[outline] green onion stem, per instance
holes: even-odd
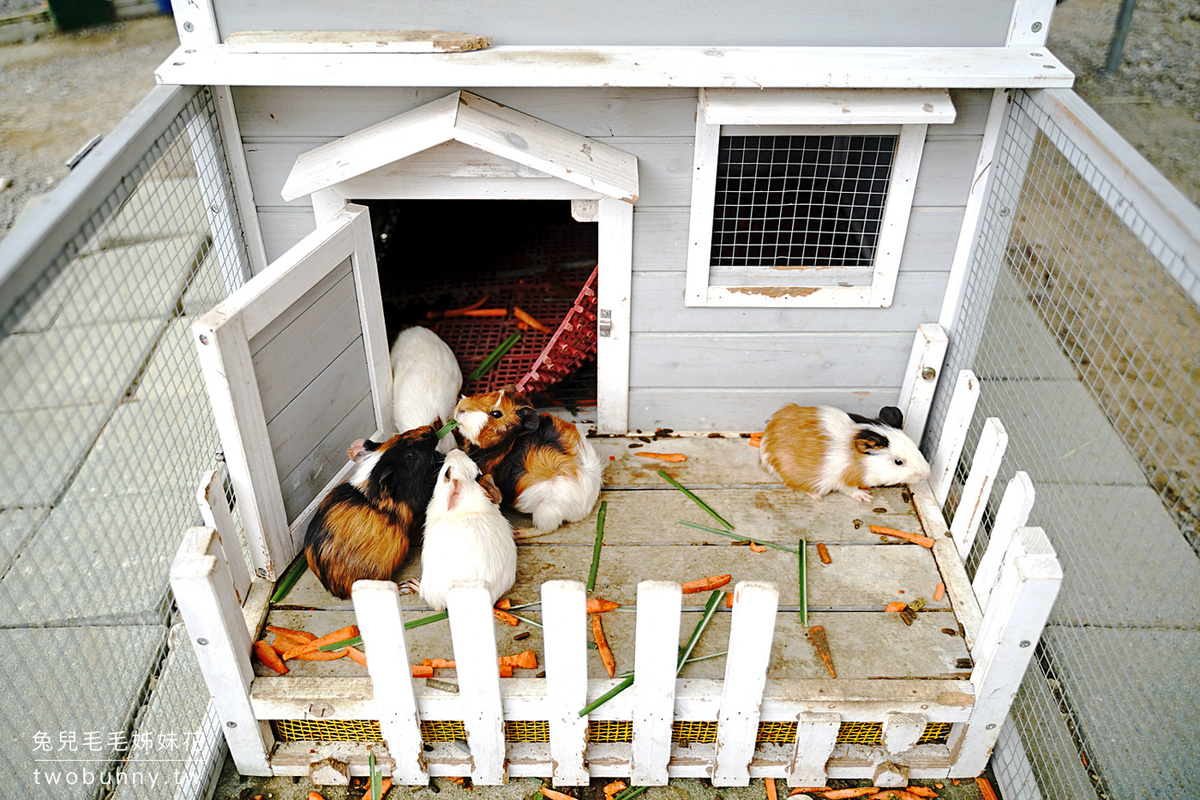
[[[276,603],[282,600],[290,591],[308,567],[305,551],[301,550],[277,582],[270,599],[270,603]]]
[[[522,337],[520,333],[513,333],[502,342],[478,365],[468,374],[466,380],[477,380],[503,358]]]
[[[682,492],[728,529],[733,530],[734,526],[722,517],[714,510],[696,495],[675,480],[662,469],[658,469],[658,474]]]
[[[594,590],[600,558],[602,545],[604,534],[604,525],[606,514],[606,510],[607,500],[601,501],[597,516],[596,527],[596,533],[589,576],[587,584],[587,591],[591,592]]]
[[[807,569],[807,544],[804,538],[798,539],[798,575],[799,605],[801,617],[801,624],[803,628],[808,629],[808,614],[807,591],[806,577]]]
[[[448,612],[443,611],[404,623],[404,629],[408,630],[448,618]],[[327,644],[319,647],[318,649],[323,652],[327,652],[337,650],[349,646],[357,646],[363,643],[360,635],[343,640]]]
[[[457,420],[453,419],[445,423],[437,432],[437,437],[440,439],[456,428],[459,424]]]
[[[718,589],[712,592],[707,602],[701,619],[697,624],[690,638],[679,656],[677,664],[677,675],[687,661],[691,653],[707,625],[716,612],[720,599],[725,593]]]
[[[743,540],[748,537],[741,535],[699,524],[683,520],[676,520],[679,524],[698,529],[737,540]],[[796,549],[786,546],[763,540],[750,538],[751,540],[761,545],[792,553],[797,553]]]

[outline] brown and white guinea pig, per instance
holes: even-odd
[[[441,457],[436,451],[437,437],[433,427],[427,425],[394,436],[382,443],[360,439],[350,447],[350,456],[357,463],[347,480],[333,488],[321,502],[306,531],[305,550],[309,567],[331,595],[343,599],[349,598],[352,585],[358,579],[396,580],[413,538],[421,531]]]
[[[771,417],[761,439],[760,462],[764,469],[778,476],[789,488],[806,493],[816,501],[832,491],[839,491],[860,502],[871,500],[871,494],[866,488],[927,480],[930,467],[914,442],[901,431],[902,415],[898,408],[890,406],[882,408],[878,419],[871,419],[826,406],[806,407],[790,404],[779,410]]]
[[[451,348],[433,332],[419,325],[403,330],[397,337],[391,348],[391,363],[393,374],[393,408],[396,430],[401,432],[451,419],[464,377]],[[447,453],[454,441],[446,437],[439,445],[439,452]]]
[[[517,510],[532,515],[534,530],[521,536],[546,534],[562,524],[586,517],[595,505],[601,488],[603,466],[590,444],[579,432],[574,424],[549,414],[536,411],[525,396],[510,385],[498,391],[461,398],[453,415],[459,426],[453,430],[458,444],[480,467],[483,472],[492,475],[506,503]]]
[[[447,594],[453,582],[465,580],[482,580],[488,585],[493,605],[511,588],[516,579],[517,551],[511,525],[499,508],[500,492],[490,475],[483,475],[475,462],[461,450],[452,450],[447,456],[439,474],[427,509],[421,558],[421,576],[415,587],[424,601],[435,611],[445,610]]]

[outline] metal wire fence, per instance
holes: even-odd
[[[1200,740],[1200,692],[1194,664],[1200,663],[1198,525],[1200,518],[1200,325],[1198,253],[1176,250],[1155,227],[1155,215],[1121,192],[1088,155],[1097,140],[1061,125],[1045,96],[1016,92],[998,153],[983,222],[947,360],[946,375],[971,368],[981,380],[980,411],[961,463],[969,464],[985,417],[999,417],[1008,432],[1007,470],[995,484],[1001,490],[1017,468],[1030,473],[1038,495],[1029,524],[1044,527],[1063,564],[1066,579],[993,761],[998,775],[1005,774],[1009,797],[1121,798],[1193,796],[1200,775],[1194,755]],[[948,391],[936,397],[930,428],[936,438],[949,404]],[[987,538],[985,526],[967,566],[972,573]]]
[[[0,719],[0,794],[6,798],[199,796],[206,784],[219,735],[207,715],[208,697],[186,638],[173,629],[166,571],[184,528],[200,523],[195,496],[200,471],[218,467],[219,442],[190,339],[190,323],[243,281],[246,258],[228,193],[229,173],[220,143],[213,97],[207,90],[159,90],[132,114],[166,123],[109,148],[138,149],[135,162],[104,186],[91,185],[72,201],[66,180],[55,196],[66,232],[47,226],[43,239],[64,242],[43,260],[49,264],[0,313],[0,447],[5,453],[0,481],[0,693],[10,700]],[[9,277],[25,265],[7,263]],[[87,196],[103,198],[91,209]],[[106,158],[98,148],[88,159]]]

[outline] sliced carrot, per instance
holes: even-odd
[[[731,574],[728,574],[711,576],[682,583],[682,593],[686,594],[712,590],[727,585],[731,580]]]
[[[930,798],[938,798],[937,792],[927,787],[921,786],[908,786],[906,789],[909,793],[923,797]]]
[[[627,785],[624,781],[618,780],[605,785],[603,789],[604,794],[610,798],[618,792],[627,788]]]
[[[509,613],[508,612],[498,608],[494,608],[493,613],[496,618],[512,626],[515,626],[519,624],[519,620],[516,616]]]
[[[944,788],[944,784],[936,781],[934,785],[936,789],[940,789]]]
[[[464,785],[465,781],[463,777],[459,776],[446,776],[448,780],[460,786]]]
[[[348,646],[346,649],[347,655],[358,664],[364,668],[367,668],[367,657],[363,652],[352,646]]]
[[[513,668],[508,665],[501,665],[498,667],[499,671],[499,676],[502,678],[509,678],[513,677]]]
[[[296,657],[302,653],[317,651],[320,646],[337,642],[360,635],[357,625],[351,625],[310,641],[303,645],[289,650],[282,655],[285,661]]]
[[[258,640],[253,643],[253,651],[258,661],[279,674],[286,674],[289,670],[280,658],[278,653],[264,640]]]
[[[820,560],[824,564],[831,564],[831,558],[825,543],[817,543],[817,549]]]
[[[685,462],[687,459],[686,455],[679,453],[636,452],[632,455],[675,463]]]
[[[827,785],[823,787],[798,787],[793,789],[789,792],[789,796],[805,793],[823,793],[831,790]]]
[[[600,598],[589,598],[586,602],[586,610],[588,614],[596,614],[603,613],[614,610],[620,607],[619,603]]]
[[[898,530],[882,526],[874,525],[870,525],[869,528],[872,533],[896,537],[922,546],[928,548],[932,548],[935,543],[935,539],[922,535]]]
[[[977,777],[975,780],[977,786],[983,796],[984,800],[998,800],[997,796],[988,780],[982,777]]]
[[[316,791],[310,791],[307,800],[325,800],[323,795]]]
[[[421,665],[411,665],[410,668],[412,677],[417,678],[426,677],[424,678],[433,677],[434,671],[432,667]]]
[[[525,650],[520,653],[513,655],[499,657],[498,661],[500,665],[506,665],[523,669],[537,669],[537,660],[536,655],[533,650]]]
[[[753,439],[753,438],[749,440],[749,446],[760,448],[761,446],[761,439]]]
[[[734,607],[734,592],[727,592],[726,595],[725,607],[731,609]]]
[[[384,797],[392,787],[392,780],[390,777],[382,778],[381,785],[380,798]]]
[[[444,312],[446,316],[459,315],[465,312],[475,310],[481,308],[486,301],[490,299],[490,294],[485,294],[483,297],[471,304],[461,308],[448,310]]]
[[[615,659],[605,637],[602,623],[602,619],[600,615],[594,615],[591,619],[594,639],[603,663],[610,678],[615,677]]]
[[[824,794],[825,800],[845,800],[849,798],[854,798],[861,797],[879,792],[880,787],[866,787],[834,790]]]
[[[808,632],[810,641],[812,642],[830,674],[832,678],[837,678],[831,652],[823,626],[817,625],[809,628]]]
[[[509,314],[507,308],[480,308],[478,309],[473,309],[462,312],[462,316],[466,317],[477,318],[505,317]]]
[[[515,305],[513,311],[514,316],[519,320],[525,323],[532,328],[547,334],[553,334],[554,330],[530,315],[526,312]]]
[[[934,591],[933,598],[936,602],[942,600],[945,594],[945,586],[943,582],[939,582],[936,586]]]
[[[889,788],[868,796],[867,800],[921,800],[920,796],[914,794],[906,790],[893,788]]]
[[[310,652],[301,653],[292,657],[295,660],[309,660],[318,661],[335,660],[346,656],[346,648],[339,649],[341,650],[324,652],[319,650],[315,650]]]
[[[568,794],[566,794],[544,786],[540,788],[540,793],[550,800],[576,800]]]
[[[885,612],[902,612],[908,607],[906,603],[897,601],[895,601],[888,604],[885,609]]]
[[[511,610],[511,600],[508,598],[504,598],[496,603],[494,607],[504,610]]]
[[[438,658],[434,659],[423,659],[423,665],[425,666],[437,669],[438,668],[456,668],[455,660],[449,660]]]
[[[777,800],[778,796],[775,780],[769,777],[764,779],[766,791],[767,800]]]
[[[305,642],[315,640],[317,636],[307,631],[290,629],[276,626],[267,626],[266,630],[283,637]]]
[[[756,553],[761,553],[766,551],[766,547],[758,544],[758,543],[751,541],[749,548],[752,551]]]

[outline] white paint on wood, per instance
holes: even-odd
[[[1029,47],[1044,47],[1057,0],[1015,0],[1010,27],[1006,40],[1006,46]]]
[[[996,512],[987,546],[978,563],[972,584],[972,588],[982,608],[986,609],[992,589],[996,585],[1005,556],[1010,547],[1016,531],[1026,525],[1035,502],[1036,492],[1030,476],[1025,471],[1017,471],[1010,480]]]
[[[703,306],[708,305],[714,200],[716,188],[720,135],[720,125],[707,123],[702,103],[697,109],[691,186],[690,217],[688,230],[687,271],[684,301],[687,306]]]
[[[824,786],[827,778],[826,766],[835,747],[842,716],[835,712],[819,712],[805,711],[796,715],[797,731],[792,759],[788,765],[786,774],[788,786]]]
[[[555,126],[472,94],[461,91],[302,154],[284,186],[282,196],[289,201],[345,181],[437,145],[453,140],[597,192],[633,203],[638,197],[637,158],[612,146]]]
[[[997,418],[987,418],[984,423],[968,475],[963,487],[951,526],[951,534],[961,558],[966,561],[972,547],[986,511],[1008,442],[1007,432]]]
[[[1020,684],[1030,663],[1062,582],[1062,568],[1041,528],[1019,528],[1002,562],[999,575],[986,608],[978,639],[972,652],[975,663],[971,681],[976,686],[977,697],[969,720],[950,743],[952,758],[950,777],[974,777],[983,771]]]
[[[885,761],[874,765],[872,777],[872,784],[879,787],[896,788],[907,786],[910,779],[910,773],[907,766],[890,761]]]
[[[234,761],[240,774],[266,776],[272,775],[268,755],[274,743],[268,724],[255,719],[249,695],[253,674],[250,662],[251,638],[236,600],[231,577],[223,558],[219,557],[220,541],[215,531],[208,528],[192,528],[185,532],[178,552],[170,568],[170,583],[207,686],[212,696]]]
[[[905,370],[898,402],[903,414],[903,430],[913,441],[920,443],[922,439],[948,345],[946,334],[936,323],[922,323],[918,327],[910,357]]]
[[[387,434],[394,431],[392,393],[392,374],[387,333],[385,326],[369,209],[364,206],[349,204],[344,211],[351,216],[351,228],[354,236],[353,259],[359,317],[367,358],[367,373],[371,388],[377,429]]]
[[[551,85],[566,87],[711,87],[756,89],[765,88],[925,88],[1070,87],[1074,75],[1045,49],[1024,47],[779,47],[497,46],[462,57],[415,60],[404,54],[232,54],[226,46],[180,47],[155,71],[157,81],[168,84],[294,86],[518,87]]]
[[[579,222],[596,222],[599,216],[599,205],[598,200],[580,199],[571,200],[571,208],[572,218]]]
[[[773,640],[779,593],[774,584],[742,581],[735,586],[733,611],[717,729],[716,752],[711,777],[714,786],[744,786],[749,784],[749,765],[754,755],[760,717],[761,702]]]
[[[491,46],[491,37],[459,32],[437,30],[345,31],[234,31],[224,39],[230,53],[407,53],[411,54],[473,51]]]
[[[925,730],[928,721],[924,714],[897,712],[890,712],[885,714],[882,724],[882,740],[885,751],[891,756],[897,756],[911,749],[918,741]]]
[[[635,678],[632,688],[632,745],[630,769],[630,785],[665,785],[668,780],[668,764],[671,752],[672,724],[674,718],[677,651],[680,643],[681,589],[678,583],[663,581],[643,581],[638,584],[635,644]]]
[[[470,776],[476,784],[495,785],[505,782],[505,742],[496,645],[489,589],[482,581],[471,581],[452,586],[448,593],[447,602],[459,690],[457,698],[471,756]]]
[[[935,539],[932,553],[946,591],[946,599],[950,602],[957,620],[962,627],[967,647],[973,646],[981,622],[982,611],[952,539],[940,506],[936,502],[928,482],[910,485],[914,506],[920,518],[924,534]]]
[[[938,505],[944,507],[955,476],[963,447],[970,431],[971,423],[980,394],[980,382],[971,370],[961,370],[958,374],[934,455],[932,459],[929,483],[933,489]]]
[[[599,201],[598,281],[597,286],[598,320],[609,322],[609,333],[597,336],[597,428],[600,433],[626,433],[629,429],[630,344],[631,298],[633,259],[633,206],[614,198],[604,198]]]
[[[412,683],[397,584],[390,581],[358,580],[352,586],[352,598],[367,660],[372,690],[372,705],[389,752],[395,760],[391,775],[396,784],[425,785],[429,781]]]
[[[587,703],[588,671],[586,592],[584,585],[579,581],[551,580],[543,583],[541,589],[543,636],[543,659],[545,663],[547,704],[553,784],[567,786],[581,786],[589,784],[590,777],[585,759],[587,748],[588,717],[578,715]]]
[[[948,91],[944,89],[863,90],[835,90],[813,89],[797,90],[769,89],[750,91],[731,89],[700,89],[700,103],[707,123],[717,125],[847,125],[949,124],[954,122],[956,113]]]
[[[202,475],[197,492],[197,501],[204,525],[215,530],[221,558],[229,570],[238,605],[245,604],[250,586],[250,576],[244,559],[232,513],[225,495],[224,485],[217,471],[211,469]]]
[[[888,186],[888,191],[876,246],[868,305],[875,307],[887,307],[891,305],[918,181],[928,126],[924,124],[906,124],[901,126]]]
[[[231,89],[227,86],[212,86],[220,135],[223,143],[223,155],[227,165],[232,188],[233,200],[249,259],[249,272],[247,276],[258,274],[269,264],[250,177],[236,110]]]
[[[209,0],[195,0],[181,4],[179,9],[172,8],[172,14],[182,48],[193,52],[200,47],[217,45],[220,41],[215,14],[214,3]],[[206,85],[206,82],[196,85]]]

